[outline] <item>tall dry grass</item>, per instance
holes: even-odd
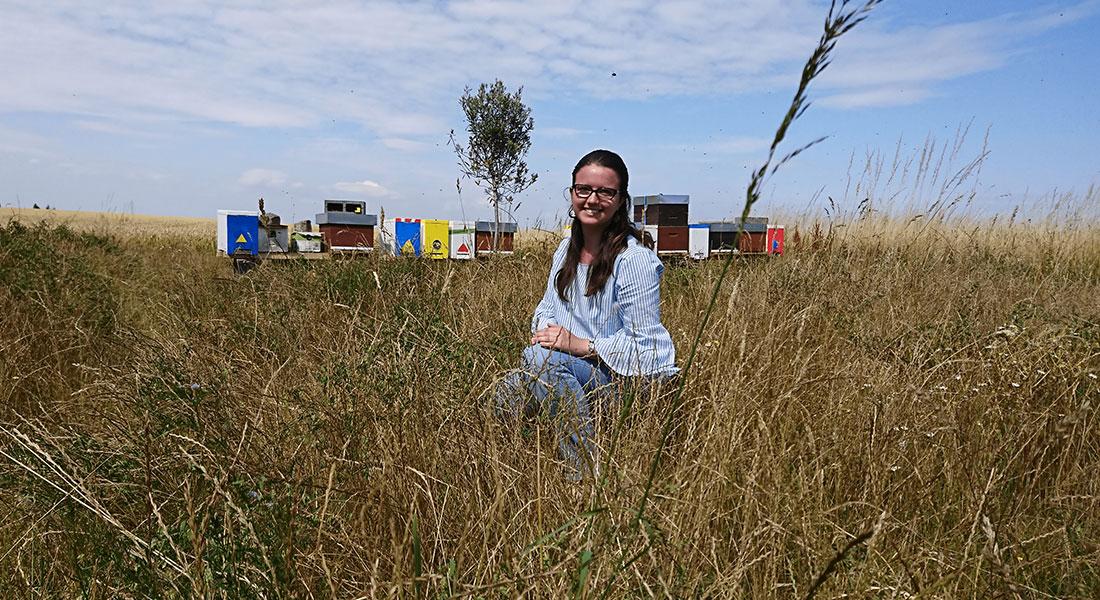
[[[1100,591],[1098,384],[1100,357],[1100,230],[1087,224],[1058,228],[1026,223],[935,222],[876,216],[800,224],[784,258],[735,263],[685,389],[684,405],[642,523],[633,520],[668,408],[638,397],[624,420],[605,412],[600,441],[607,447],[604,479],[576,485],[561,478],[546,422],[522,431],[498,423],[482,397],[497,375],[516,364],[548,266],[553,242],[531,239],[512,259],[470,263],[372,260],[269,264],[240,278],[212,254],[209,236],[131,236],[9,224],[0,229],[0,536],[0,595],[113,597],[626,596],[798,597],[832,565],[817,593],[909,597],[1095,597]],[[683,354],[720,267],[710,262],[669,265],[663,288],[663,317]]]
[[[514,258],[474,263],[380,260],[270,264],[239,278],[211,253],[209,235],[136,236],[10,223],[0,230],[0,381],[11,382],[0,398],[0,592],[5,597],[451,597],[682,597],[1095,597],[1100,594],[1100,440],[1096,410],[1100,371],[1100,227],[1085,217],[1096,197],[1057,198],[1057,210],[1044,220],[983,220],[964,211],[983,157],[951,170],[931,151],[914,163],[896,160],[887,180],[869,159],[853,207],[788,222],[788,255],[779,259],[670,265],[663,286],[663,318],[683,354],[708,314],[676,412],[665,402],[629,395],[601,415],[602,477],[576,485],[562,479],[545,421],[520,430],[496,421],[484,397],[498,375],[514,365],[527,338],[528,317],[542,291],[554,241],[529,236]],[[899,204],[892,187],[909,185],[918,213],[881,210]],[[770,156],[804,103],[805,74]]]

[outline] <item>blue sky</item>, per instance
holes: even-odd
[[[457,101],[465,87],[500,78],[512,89],[522,86],[536,122],[528,163],[540,181],[518,198],[517,218],[524,224],[557,222],[565,212],[564,189],[574,162],[591,148],[604,147],[621,152],[631,169],[631,192],[691,194],[693,220],[724,218],[739,205],[751,169],[758,165],[819,33],[828,3],[817,0],[571,1],[544,3],[485,0],[433,1],[301,2],[0,2],[0,204],[211,217],[218,208],[252,208],[259,196],[286,218],[310,218],[325,198],[362,198],[389,215],[430,218],[485,217],[491,213],[470,181],[456,194],[457,167],[446,136],[465,125]],[[888,0],[838,45],[834,63],[810,91],[814,104],[789,135],[788,149],[823,135],[830,137],[771,178],[756,214],[822,213],[832,200],[848,211],[866,196],[881,210],[922,210],[941,196],[966,197],[976,213],[1005,212],[1067,190],[1080,194],[1100,180],[1100,1],[1059,2]],[[917,184],[912,163],[927,143],[941,168],[938,180]],[[957,187],[941,191],[949,177],[984,155],[980,168]]]

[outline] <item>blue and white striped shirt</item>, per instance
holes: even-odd
[[[591,339],[600,359],[618,374],[629,376],[672,375],[680,370],[675,366],[675,350],[669,333],[660,321],[660,280],[664,267],[653,251],[646,248],[631,236],[626,247],[615,260],[612,273],[602,290],[590,297],[585,296],[589,272],[589,265],[578,264],[577,273],[567,294],[569,302],[562,302],[555,285],[556,276],[564,263],[570,239],[564,239],[555,252],[544,296],[536,308],[532,323],[532,332],[551,324],[560,325],[579,337]]]

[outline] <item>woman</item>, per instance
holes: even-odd
[[[594,473],[593,419],[598,397],[613,387],[608,384],[621,377],[661,379],[676,375],[675,352],[669,333],[660,322],[659,287],[663,266],[652,250],[642,245],[640,232],[632,226],[627,167],[619,155],[607,150],[594,150],[576,164],[568,194],[570,198],[571,235],[556,248],[545,293],[532,318],[531,344],[523,353],[521,370],[509,377],[497,398],[498,411],[513,416],[533,416],[540,408],[548,411],[556,424],[560,452],[573,470],[573,479]]]

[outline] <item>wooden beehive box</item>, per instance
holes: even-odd
[[[374,225],[338,224],[326,223],[319,225],[319,229],[329,249],[333,251],[372,251],[374,244]]]
[[[648,225],[684,227],[688,225],[689,195],[656,194],[656,195],[637,196],[632,199],[633,207],[633,220]]]
[[[475,223],[470,221],[453,220],[449,222],[450,246],[450,257],[453,259],[470,259],[474,258],[475,248]]]
[[[762,253],[766,251],[767,243],[767,217],[750,217],[745,220],[743,235],[738,239],[736,251],[742,253]],[[727,253],[734,250],[734,239],[738,230],[738,223],[734,222],[706,222],[709,227],[709,250],[711,254]]]
[[[501,222],[499,231],[497,235],[499,247],[495,252],[493,248],[494,228],[495,223],[491,221],[477,221],[475,225],[475,242],[476,252],[478,256],[496,253],[503,254],[512,254],[514,250],[514,240],[515,234],[518,229],[518,224],[514,222]]]
[[[658,225],[656,228],[657,232],[656,241],[656,249],[658,254],[684,254],[688,252],[689,246],[689,229],[688,225],[678,226]]]

